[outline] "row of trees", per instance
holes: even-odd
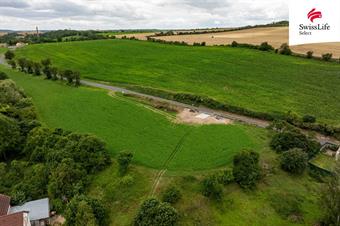
[[[35,62],[31,60],[24,58],[23,57],[16,60],[13,58],[15,57],[13,52],[8,50],[5,54],[8,63],[12,68],[13,69],[18,69],[22,72],[29,74],[31,74],[37,76],[44,74],[48,80],[63,80],[61,81],[67,80],[68,84],[70,85],[79,86],[80,84],[80,74],[78,71],[66,70],[61,70],[56,67],[53,67],[50,59],[44,59],[40,61],[42,62]]]
[[[102,170],[111,163],[111,159],[106,149],[105,143],[93,135],[75,133],[58,129],[51,129],[43,127],[37,119],[34,107],[30,99],[9,79],[3,79],[0,84],[0,193],[12,196],[12,204],[17,205],[27,201],[43,198],[47,196],[51,199],[53,209],[66,216],[66,225],[72,226],[77,225],[106,225],[105,207],[97,200],[84,196],[85,189],[89,182],[91,175]],[[5,78],[8,76],[0,76]]]

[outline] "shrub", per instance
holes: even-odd
[[[302,174],[303,172],[307,166],[308,162],[308,156],[303,150],[299,149],[293,149],[283,153],[281,157],[280,164],[281,162],[281,168],[286,171],[295,174]]]
[[[233,41],[231,45],[233,47],[237,47],[238,45],[239,44],[235,41]]]
[[[16,69],[17,67],[16,61],[14,60],[8,60],[7,62],[11,67],[12,69]]]
[[[299,148],[301,149],[308,154],[309,159],[313,157],[317,154],[319,153],[319,151],[320,147],[318,143],[312,140],[309,140],[305,135],[298,132],[290,131],[284,131],[284,132],[274,135],[271,141],[270,145],[272,149],[278,152],[279,152],[287,151],[294,148]]]
[[[232,170],[228,170],[230,169],[223,171],[218,173],[215,175],[217,179],[218,182],[223,185],[227,185],[233,182],[234,180],[234,178]]]
[[[126,174],[128,169],[128,167],[129,165],[132,160],[133,156],[133,154],[129,152],[123,152],[119,153],[117,160],[119,165],[119,174],[122,176]]]
[[[5,53],[5,59],[8,60],[12,60],[15,56],[14,52],[13,52],[9,50]]]
[[[314,58],[313,57],[314,52],[312,51],[308,51],[306,54],[308,59]]]
[[[8,79],[8,75],[5,73],[4,72],[0,72],[0,80],[3,80]]]
[[[259,180],[261,176],[261,172],[259,164],[259,154],[255,152],[251,151],[242,151],[235,156],[233,162],[233,175],[235,179],[235,180],[242,188],[247,189],[253,189],[256,185],[257,181]]]
[[[220,201],[222,199],[223,195],[222,187],[217,180],[215,176],[209,176],[204,179],[202,183],[202,191],[203,195],[214,200]]]
[[[133,225],[136,226],[174,226],[176,225],[179,218],[179,216],[176,210],[167,203],[162,203],[155,199],[150,199],[143,202],[139,210],[137,215],[134,220]]]
[[[279,54],[286,55],[292,55],[292,52],[287,43],[283,43],[285,44],[282,44],[278,51]]]
[[[325,61],[330,61],[332,58],[333,54],[329,53],[324,54],[322,55],[322,59]]]
[[[259,50],[264,51],[270,51],[275,49],[270,45],[269,46],[268,42],[264,42],[260,44],[262,45],[259,46]]]
[[[180,190],[173,186],[167,188],[164,192],[162,196],[162,201],[165,202],[173,204],[177,203],[180,199],[181,199],[182,195],[180,191]]]
[[[303,118],[303,122],[308,123],[315,123],[316,122],[316,118],[313,116],[309,115],[305,115]]]

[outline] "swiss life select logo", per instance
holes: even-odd
[[[320,11],[316,11],[316,8],[314,8],[308,12],[307,17],[309,21],[313,23],[314,24],[300,24],[299,27],[300,32],[298,33],[301,35],[312,35],[313,33],[313,31],[321,31],[330,30],[331,28],[329,24],[327,23],[319,24],[321,23],[314,23],[314,20],[318,19],[322,19],[322,12]]]
[[[289,44],[292,45],[308,44],[313,43],[336,42],[340,42],[340,0],[291,0],[289,8]]]

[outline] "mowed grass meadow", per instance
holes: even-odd
[[[163,168],[169,157],[176,149],[178,152],[165,168],[172,170],[204,170],[219,167],[231,163],[234,154],[244,149],[253,149],[261,152],[267,141],[267,134],[266,130],[256,128],[238,124],[232,125],[193,126],[173,123],[171,119],[171,115],[167,116],[164,112],[159,112],[132,100],[121,96],[109,95],[106,91],[87,87],[74,88],[58,82],[49,81],[42,78],[34,77],[2,67],[1,65],[0,70],[8,73],[18,86],[22,87],[28,95],[32,97],[40,118],[48,126],[54,128],[63,128],[67,130],[94,134],[101,138],[108,144],[108,148],[113,156],[119,151],[130,151],[134,153],[134,161],[139,164],[158,169]]]
[[[104,81],[149,87],[177,92],[183,92],[212,97],[222,102],[260,112],[283,113],[292,111],[302,116],[307,114],[316,116],[319,121],[336,125],[340,125],[340,64],[305,59],[254,50],[226,47],[199,47],[167,45],[142,41],[120,40],[101,40],[93,41],[46,44],[28,46],[16,51],[18,57],[23,56],[37,61],[46,58],[51,58],[54,64],[60,68],[64,69],[68,68],[80,71],[84,78],[94,79]]]

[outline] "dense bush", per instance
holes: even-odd
[[[282,44],[280,48],[278,49],[278,53],[284,55],[292,55],[292,52],[287,43],[283,43],[285,44]]]
[[[15,56],[14,52],[10,50],[6,51],[8,52],[5,52],[5,59],[8,60],[12,60]]]
[[[126,174],[128,170],[128,167],[132,160],[133,156],[133,154],[129,152],[122,152],[118,154],[118,156],[117,160],[119,167],[119,174],[122,176]]]
[[[285,132],[275,134],[272,139],[270,145],[272,149],[278,152],[288,151],[289,150],[295,148],[299,148],[301,149],[308,154],[308,158],[310,159],[320,152],[320,145],[315,141],[311,140],[308,138],[303,134],[299,132],[287,131],[283,131]]]
[[[303,172],[307,166],[308,162],[308,156],[303,150],[299,149],[294,149],[287,151],[282,154],[280,164],[281,164],[281,168],[286,171],[295,174],[299,174],[303,173]]]
[[[249,189],[253,189],[256,185],[256,184],[261,177],[261,170],[259,164],[259,154],[255,152],[251,151],[243,151],[235,155],[233,162],[233,175],[235,180],[242,188]]]
[[[139,210],[137,215],[134,220],[133,225],[136,226],[174,226],[176,225],[179,218],[179,216],[176,210],[167,203],[162,203],[155,199],[150,199],[143,202]]]
[[[315,123],[316,121],[316,117],[309,115],[305,115],[303,118],[303,122],[308,123]]]
[[[238,45],[239,44],[235,41],[234,40],[231,44],[231,47],[237,47]]]
[[[209,176],[203,179],[202,184],[202,191],[203,195],[207,197],[217,201],[221,201],[223,197],[223,190],[221,184],[218,182],[217,178],[213,175],[214,176]]]
[[[8,75],[5,73],[4,72],[0,72],[0,80],[3,80],[8,79]]]
[[[20,129],[16,121],[5,116],[0,113],[0,160],[7,160],[7,155],[14,155],[18,153],[18,147],[20,146],[21,138],[20,133]]]
[[[219,172],[214,175],[219,183],[223,185],[227,185],[233,182],[234,180],[234,178],[232,170],[226,170]]]
[[[275,49],[270,45],[269,46],[268,42],[264,42],[260,44],[262,45],[259,46],[259,50],[264,51],[271,51]]]
[[[65,212],[65,220],[66,218],[65,226],[91,225],[99,225],[97,226],[107,225],[107,213],[103,204],[99,201],[95,199],[90,198],[83,195],[75,196],[67,205]]]
[[[313,58],[313,56],[314,52],[312,51],[308,51],[306,54],[307,58],[309,59]]]
[[[182,195],[179,189],[173,186],[171,186],[164,191],[162,195],[162,201],[165,202],[173,204],[177,203],[180,199],[181,199]]]
[[[329,53],[325,53],[327,54],[322,54],[322,59],[326,61],[330,61],[332,58],[333,54]]]

